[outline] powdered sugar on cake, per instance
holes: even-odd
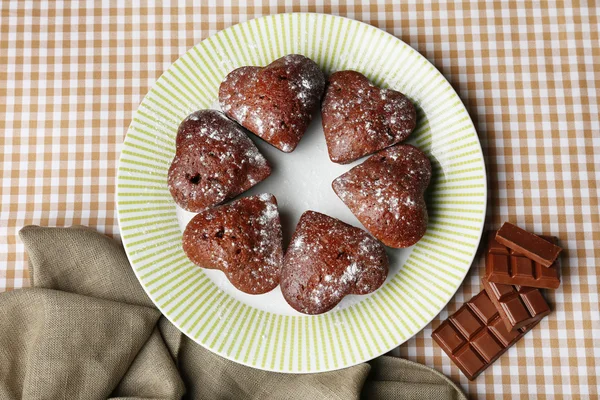
[[[346,294],[365,294],[376,290],[385,280],[388,266],[384,248],[377,240],[364,231],[322,214],[310,211],[303,215],[297,227],[285,257],[284,266],[282,273],[282,291],[287,301],[295,308],[302,312],[312,314],[324,312],[334,307]]]
[[[311,120],[313,111],[318,107],[325,83],[323,74],[313,61],[303,56],[291,54],[281,58],[263,68],[251,66],[238,68],[227,75],[219,90],[219,100],[221,107],[226,114],[257,135],[284,152],[290,152],[295,148]]]
[[[189,258],[201,267],[222,270],[235,287],[247,293],[255,294],[264,293],[273,289],[279,282],[279,277],[283,256],[281,227],[275,197],[269,193],[240,199],[230,204],[208,210],[195,216],[185,230],[183,238],[183,247]]]
[[[366,77],[356,71],[341,71],[330,75],[329,84],[322,104],[323,127],[330,156],[333,162],[348,163],[363,156],[405,140],[415,127],[416,121],[416,115],[414,106],[402,93],[389,89],[380,89],[372,84]]]
[[[425,154],[413,146],[407,145],[397,145],[374,155],[362,164],[335,179],[332,185],[336,193],[370,232],[387,245],[394,247],[413,244],[424,234],[427,222],[427,212],[423,194],[429,183],[431,175],[431,165]]]
[[[176,141],[176,154],[168,175],[169,189],[178,204],[189,211],[200,211],[208,207],[222,202],[246,190],[267,177],[270,173],[270,168],[266,160],[240,126],[216,110],[202,110],[189,115],[181,124]]]

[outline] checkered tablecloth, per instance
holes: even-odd
[[[423,54],[447,77],[465,103],[477,128],[486,158],[489,180],[488,227],[496,227],[507,219],[535,232],[559,236],[563,248],[563,281],[558,291],[545,291],[555,311],[473,383],[469,383],[429,337],[433,328],[480,289],[481,260],[477,261],[459,291],[444,311],[424,330],[397,350],[401,356],[435,367],[459,383],[474,398],[528,397],[547,398],[598,398],[600,390],[600,320],[598,278],[600,274],[600,127],[599,108],[600,71],[599,8],[592,2],[555,2],[461,1],[435,4],[407,1],[398,6],[387,0],[365,5],[360,1],[325,6],[326,1],[281,2],[235,3],[214,0],[202,3],[167,1],[153,7],[123,6],[127,2],[5,1],[0,2],[0,160],[2,181],[0,189],[0,291],[28,286],[26,255],[16,232],[27,223],[54,226],[81,224],[95,227],[109,235],[118,236],[115,206],[115,179],[120,147],[134,110],[159,75],[186,50],[209,35],[238,22],[267,14],[296,11],[332,13],[364,21],[394,34]]]

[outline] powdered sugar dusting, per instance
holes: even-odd
[[[222,202],[248,189],[269,175],[270,169],[265,158],[242,129],[223,114],[214,110],[202,110],[192,114],[185,119],[179,128],[176,153],[168,177],[169,188],[178,204],[189,211],[200,211],[208,207]]]
[[[431,175],[431,165],[425,154],[411,145],[398,145],[376,154],[360,165],[352,169],[334,180],[333,186],[336,193],[371,233],[388,245],[399,242],[412,244],[423,235],[427,221],[427,213],[423,193],[429,183]]]
[[[352,262],[354,263],[349,264],[342,275],[339,279],[340,283],[346,284],[352,282],[356,282],[356,279],[357,281],[360,270],[358,265],[356,262]]]
[[[266,198],[265,194],[259,195],[259,199],[266,202],[266,206],[260,215],[258,219],[261,226],[268,226],[272,223],[274,219],[279,217],[277,207],[273,202],[267,202],[271,198]]]
[[[297,235],[294,239],[291,244],[291,247],[294,249],[302,249],[302,248],[304,245],[304,237],[301,235]]]
[[[282,291],[284,296],[293,307],[302,312],[311,314],[324,312],[334,307],[346,294],[364,294],[372,292],[382,284],[387,274],[387,257],[382,245],[366,232],[320,213],[309,211],[302,216],[287,252],[282,273]]]
[[[201,267],[223,270],[234,286],[243,291],[252,294],[265,293],[277,286],[283,257],[281,227],[274,195],[263,194],[237,200],[230,204],[207,210],[195,216],[186,228],[183,238],[183,246],[189,258]]]
[[[322,109],[323,117],[323,126],[330,155],[335,162],[346,163],[405,140],[415,127],[416,123],[416,115],[414,107],[402,93],[389,89],[380,89],[370,83],[366,77],[356,71],[341,71],[331,75],[329,79],[329,86],[324,97]]]
[[[324,76],[316,64],[304,56],[291,54],[283,57],[263,68],[250,66],[237,69],[228,74],[221,86],[219,96],[221,107],[229,116],[260,137],[285,152],[290,152],[296,147],[306,128],[314,110],[318,107],[325,83]]]
[[[243,124],[245,120],[248,113],[248,107],[246,106],[242,106],[235,110],[233,114],[234,118],[241,124]]]

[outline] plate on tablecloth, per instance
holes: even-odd
[[[320,372],[347,367],[378,356],[406,341],[429,323],[453,296],[468,271],[480,240],[486,209],[486,173],[479,140],[467,111],[449,83],[423,56],[397,38],[367,24],[331,15],[294,13],[263,17],[230,27],[204,40],[179,58],[158,80],[137,109],[126,136],[119,165],[117,195],[118,217],[124,245],[134,270],[143,287],[162,313],[187,335],[210,350],[234,361],[265,370],[294,373]],[[417,105],[418,125],[408,141],[426,152],[433,164],[433,179],[426,196],[430,218],[427,234],[419,243],[409,249],[389,250],[390,274],[382,288],[368,296],[348,296],[333,311],[317,316],[301,315],[288,306],[278,288],[264,295],[252,296],[236,291],[220,271],[200,269],[187,259],[181,248],[181,232],[192,215],[176,207],[167,188],[166,175],[175,151],[174,141],[179,122],[191,112],[204,108],[216,108],[219,84],[230,71],[244,65],[264,65],[291,52],[306,55],[319,64],[326,74],[339,70],[352,69],[364,74],[378,85],[401,91]],[[317,115],[294,153],[284,154],[251,135],[259,148],[274,167],[272,176],[241,196],[265,192],[274,193],[278,199],[286,244],[301,213],[309,209],[325,213],[357,226],[362,226],[331,190],[331,181],[357,163],[343,166],[329,162],[319,116]]]

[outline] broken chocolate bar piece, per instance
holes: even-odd
[[[499,313],[508,329],[513,331],[530,324],[542,318],[550,313],[550,307],[541,293],[540,289],[515,285],[497,284],[482,278],[483,285],[490,299]]]
[[[546,267],[550,267],[557,258],[562,249],[554,243],[547,241],[542,237],[526,231],[511,223],[505,222],[496,235],[496,241],[501,244],[513,250],[522,254],[528,258]]]
[[[496,360],[539,322],[541,318],[515,331],[508,330],[495,307],[484,290],[482,290],[439,326],[432,334],[433,339],[451,359],[469,380],[473,380]]]
[[[494,232],[489,232],[486,253],[486,279],[490,282],[541,288],[555,289],[559,287],[560,283],[560,259],[557,259],[550,267],[546,267],[530,259],[523,254],[510,249],[496,241]],[[542,236],[543,239],[552,242],[556,242],[556,238],[549,236]]]

